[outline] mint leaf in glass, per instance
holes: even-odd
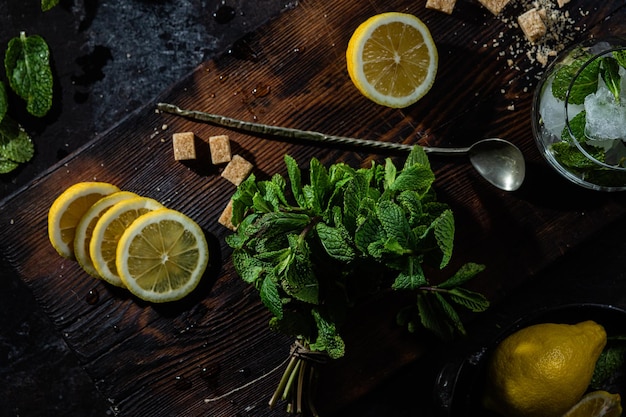
[[[600,69],[600,60],[594,60],[581,70],[590,57],[589,53],[577,58],[568,65],[563,66],[556,71],[552,86],[552,93],[555,98],[564,101],[566,98],[571,85],[568,102],[571,104],[580,104],[584,103],[584,98],[597,90],[598,82],[598,76]],[[576,77],[575,83],[571,84],[575,77]]]
[[[621,83],[621,78],[619,72],[619,63],[615,58],[611,57],[606,57],[601,59],[601,69],[600,73],[602,78],[610,92],[612,93],[615,98],[615,101],[619,103],[620,99]]]
[[[621,67],[626,68],[626,50],[619,50],[617,51],[613,51],[613,56],[617,61]]]
[[[25,32],[21,32],[19,36],[10,40],[5,55],[5,68],[10,87],[26,102],[26,108],[29,113],[38,117],[44,117],[52,106],[53,88],[53,79],[50,66],[48,45],[42,37],[37,35],[26,36]]]

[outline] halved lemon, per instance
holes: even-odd
[[[389,12],[376,15],[363,22],[354,32],[348,44],[346,55],[348,73],[354,84],[363,95],[379,104],[395,108],[404,108],[416,102],[430,90],[435,80],[438,63],[437,49],[427,26],[417,17],[408,13]]]
[[[115,204],[123,200],[131,198],[138,197],[138,195],[134,193],[126,191],[119,191],[103,197],[93,204],[82,217],[75,229],[74,248],[75,257],[79,264],[87,273],[96,278],[100,278],[91,258],[89,248],[95,226],[100,217]]]
[[[92,205],[104,196],[120,191],[115,185],[103,182],[80,182],[69,187],[57,197],[50,207],[48,215],[48,233],[50,242],[60,255],[69,259],[74,259],[74,247],[75,229],[82,217]]]
[[[118,274],[116,264],[116,251],[120,237],[133,222],[142,215],[154,210],[163,208],[163,205],[153,199],[145,197],[133,197],[135,198],[125,199],[115,204],[108,210],[104,212],[94,227],[89,247],[90,256],[98,275],[103,279],[114,286],[125,287]]]
[[[619,393],[612,394],[602,390],[591,392],[582,397],[582,399],[567,412],[562,417],[618,417],[622,415],[621,399]]]
[[[126,287],[138,297],[144,300],[157,303],[175,301],[184,297],[196,288],[207,266],[209,255],[208,245],[202,230],[196,222],[178,211],[164,208],[143,215],[130,225],[120,238],[116,254],[116,262],[118,273]]]

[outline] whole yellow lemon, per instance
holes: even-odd
[[[487,370],[487,378],[483,403],[486,408],[497,412],[507,417],[560,417],[579,401],[585,392],[591,380],[597,360],[606,344],[606,333],[604,328],[596,322],[589,320],[572,325],[568,324],[545,323],[533,325],[519,330],[507,337],[497,346],[489,360]]]

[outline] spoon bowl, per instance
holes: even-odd
[[[426,153],[438,155],[468,155],[471,163],[478,173],[490,183],[500,189],[507,191],[514,191],[520,188],[525,178],[525,161],[522,153],[515,145],[508,141],[498,138],[489,138],[478,141],[469,147],[461,148],[446,148],[424,147]]]

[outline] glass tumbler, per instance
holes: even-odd
[[[626,191],[626,39],[617,38],[587,40],[573,46],[564,51],[549,65],[535,90],[532,109],[532,128],[537,145],[550,166],[568,180],[583,187],[600,191]]]

